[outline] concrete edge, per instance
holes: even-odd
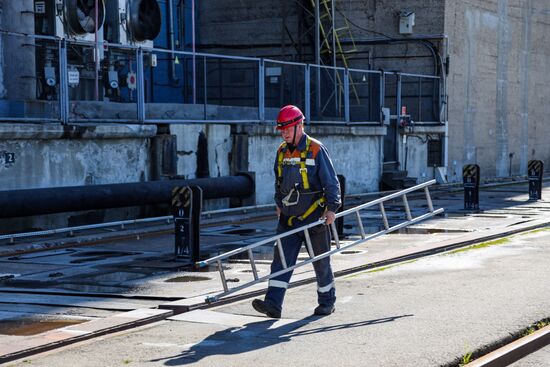
[[[511,227],[507,227],[506,231],[498,230],[491,230],[475,235],[475,231],[457,239],[451,239],[440,243],[433,247],[428,247],[419,251],[418,248],[410,250],[401,251],[397,256],[390,257],[334,272],[335,279],[336,278],[366,270],[410,260],[426,256],[445,252],[472,245],[477,243],[489,241],[527,231],[533,230],[550,225],[550,220],[540,220],[529,223],[524,223]],[[264,286],[261,290],[245,291],[212,303],[206,302],[206,296],[217,292],[212,292],[200,296],[196,296],[166,303],[158,305],[159,309],[165,309],[172,310],[175,315],[197,309],[205,309],[224,305],[263,294],[266,290]],[[289,288],[297,287],[302,285],[309,284],[316,281],[315,275],[290,282]]]
[[[66,139],[118,139],[141,138],[151,138],[155,136],[157,132],[157,125],[131,124],[74,124],[64,125],[59,123],[45,124],[13,123],[0,124],[0,140],[5,140],[9,139],[18,140],[26,140],[39,139],[43,140]]]
[[[139,309],[131,311],[117,314],[105,318],[93,320],[83,323],[49,331],[27,338],[13,341],[12,350],[4,354],[1,350],[10,348],[10,345],[3,345],[0,349],[0,364],[26,357],[68,345],[100,336],[129,329],[136,327],[163,320],[173,315],[173,312],[168,310],[148,309]]]
[[[505,366],[517,361],[543,347],[550,344],[550,325],[549,325],[527,336],[521,338],[500,348],[465,365],[469,367],[494,367]]]

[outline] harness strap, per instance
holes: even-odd
[[[303,221],[305,219],[310,215],[319,207],[324,207],[324,204],[326,200],[325,197],[321,197],[321,198],[317,200],[307,209],[305,213],[300,216],[292,216],[288,218],[287,222],[288,226],[292,226],[292,223],[295,218],[300,219],[298,220]]]
[[[306,141],[306,147],[305,151],[300,152],[300,171],[302,178],[303,183],[303,187],[306,191],[310,188],[307,173],[306,161],[308,152],[309,152],[311,140],[307,136]]]
[[[311,141],[308,136],[306,139],[306,149],[300,152],[300,173],[302,178],[303,186],[305,190],[310,190],[309,180],[307,174],[307,166],[306,168],[307,157],[310,149]],[[284,158],[286,151],[287,144],[284,141],[280,146],[278,151],[277,166],[277,171],[278,175],[277,179],[280,181],[282,178],[282,169]]]

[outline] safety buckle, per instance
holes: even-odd
[[[297,205],[299,201],[300,196],[300,192],[294,188],[289,192],[289,194],[285,196],[282,200],[283,205],[288,207],[289,206]],[[293,201],[291,201],[293,193],[296,192],[296,199]]]
[[[300,167],[299,171],[302,175],[302,173],[307,173],[307,168],[305,167],[301,168]]]

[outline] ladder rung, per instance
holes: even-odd
[[[364,239],[366,236],[363,225],[361,217],[359,211],[356,211],[356,216],[360,230],[360,234],[362,239]]]
[[[412,218],[409,205],[408,202],[406,194],[403,194],[403,202],[405,209],[407,218],[409,221],[413,219]]]
[[[379,205],[382,216],[385,229],[388,230],[390,228],[389,225],[385,210],[383,203],[381,202]]]
[[[276,245],[278,250],[282,266],[285,270],[288,267],[286,261],[286,260],[282,246],[282,243],[280,239],[277,239],[277,245]]]
[[[250,262],[251,262],[251,266],[254,278],[256,280],[258,279],[258,275],[253,254],[252,249],[248,249],[248,254]]]
[[[349,27],[345,26],[343,27],[335,28],[335,32],[337,32],[337,33],[341,31],[349,31],[350,29]]]
[[[222,265],[221,260],[218,260],[217,262],[218,268],[221,278],[223,287],[226,292],[228,291],[227,281],[226,280]]]
[[[307,250],[310,258],[312,258],[315,256],[314,253],[312,246],[310,235],[308,230],[307,227],[304,231],[306,247]]]
[[[423,189],[425,190],[426,198],[429,210],[431,211],[429,212],[434,212],[433,204],[431,198],[428,187],[427,186]]]
[[[340,247],[338,232],[336,227],[335,220],[330,226],[332,230],[332,232],[336,247],[339,249]]]

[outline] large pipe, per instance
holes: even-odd
[[[252,178],[247,175],[207,178],[183,180],[169,180],[132,183],[80,186],[0,191],[0,218],[5,218],[48,214],[74,211],[103,209],[141,205],[166,204],[171,203],[171,192],[174,187],[191,186],[195,185],[202,187],[204,199],[210,199],[232,197],[246,198],[254,193],[254,183]]]

